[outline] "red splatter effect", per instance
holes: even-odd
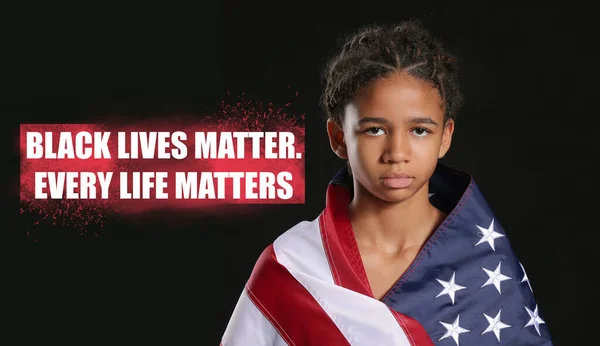
[[[247,101],[242,96],[235,102],[222,101],[217,112],[204,116],[173,116],[133,123],[123,119],[100,125],[88,124],[21,125],[20,147],[21,151],[21,187],[20,196],[22,204],[21,214],[26,212],[40,215],[35,223],[46,222],[59,226],[74,226],[84,230],[90,225],[105,225],[107,218],[114,214],[143,214],[158,210],[192,211],[196,213],[223,212],[237,204],[236,212],[251,205],[285,204],[304,203],[304,115],[290,115],[287,110],[291,102],[280,108],[272,103]],[[175,172],[197,172],[199,178],[202,172],[271,172],[275,174],[284,171],[290,172],[292,176],[293,197],[289,200],[277,199],[264,199],[254,200],[245,198],[245,180],[241,179],[240,199],[233,199],[233,185],[231,179],[227,179],[225,186],[225,199],[175,199]],[[252,159],[252,139],[245,139],[244,158],[228,159],[195,159],[195,132],[210,132],[290,132],[294,134],[294,150],[303,156],[299,159],[264,159],[265,144],[262,138],[260,147],[261,159]],[[80,131],[95,132],[111,132],[108,144],[112,158],[108,159],[26,159],[26,135],[28,131],[53,132],[53,152],[57,151],[60,131],[75,133]],[[35,172],[113,172],[108,199],[100,199],[100,184],[96,184],[96,199],[35,199]],[[118,159],[118,132],[167,132],[182,131],[186,133],[187,158],[181,160],[175,159]],[[120,198],[120,172],[128,172],[129,176],[134,172],[168,172],[168,199],[156,199],[151,189],[151,199],[126,200]],[[257,186],[254,192],[259,193],[260,181],[256,178]],[[128,180],[129,192],[132,180]],[[280,152],[277,146],[273,152]],[[170,144],[168,151],[175,147]],[[275,181],[275,189],[280,188]],[[215,188],[218,182],[215,178]],[[233,144],[237,145],[235,138]]]

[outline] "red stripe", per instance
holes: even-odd
[[[324,249],[328,262],[334,283],[339,286],[342,286],[337,268],[334,262],[329,259],[333,256],[331,250],[330,242],[328,238],[329,237],[328,232],[324,231],[320,231],[321,238]],[[325,215],[321,214],[318,219],[319,223],[319,229],[322,230],[327,229],[325,219]],[[334,251],[337,250],[334,246]]]
[[[335,283],[343,287],[368,296],[375,299],[370,286],[350,221],[348,211],[351,196],[349,190],[340,185],[332,184],[328,188],[327,193],[326,208],[319,218],[322,239]],[[434,345],[431,339],[423,327],[419,322],[388,307],[413,346],[425,346]]]
[[[278,263],[274,251],[272,244],[263,251],[259,258],[246,287],[250,298],[256,306],[277,330],[283,339],[291,345],[350,345],[342,333],[327,314],[304,287],[291,275],[285,267]]]
[[[333,269],[332,274],[336,284],[343,287],[365,295],[373,298],[373,296],[357,245],[348,215],[348,205],[350,201],[350,194],[347,189],[339,185],[331,184],[327,191],[327,196],[326,207],[319,219],[323,242],[330,265]]]

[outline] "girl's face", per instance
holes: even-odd
[[[328,122],[328,131],[332,148],[337,155],[349,161],[355,181],[355,187],[388,202],[400,202],[412,196],[426,184],[436,168],[438,159],[444,156],[449,149],[455,122],[449,119],[444,127],[444,111],[438,91],[430,85],[407,74],[396,73],[384,79],[380,79],[366,88],[361,89],[355,96],[354,100],[346,107],[343,125],[341,129],[332,121]]]

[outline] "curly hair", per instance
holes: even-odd
[[[344,110],[359,89],[367,86],[380,78],[384,78],[396,72],[403,72],[429,83],[437,89],[442,100],[444,111],[444,121],[455,118],[464,101],[459,84],[457,58],[445,51],[440,41],[432,36],[419,19],[412,19],[392,26],[374,25],[363,27],[343,41],[341,48],[327,63],[322,75],[325,85],[321,98],[321,103],[328,118],[335,120],[339,124],[343,124]]]

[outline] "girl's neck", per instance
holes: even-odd
[[[425,184],[422,188],[409,198],[401,202],[395,203],[386,202],[368,192],[364,187],[356,187],[353,199],[349,205],[349,216],[358,243],[364,246],[377,249],[393,255],[400,253],[406,248],[421,247],[445,218],[445,214],[436,208],[430,203],[428,193],[428,184]]]

